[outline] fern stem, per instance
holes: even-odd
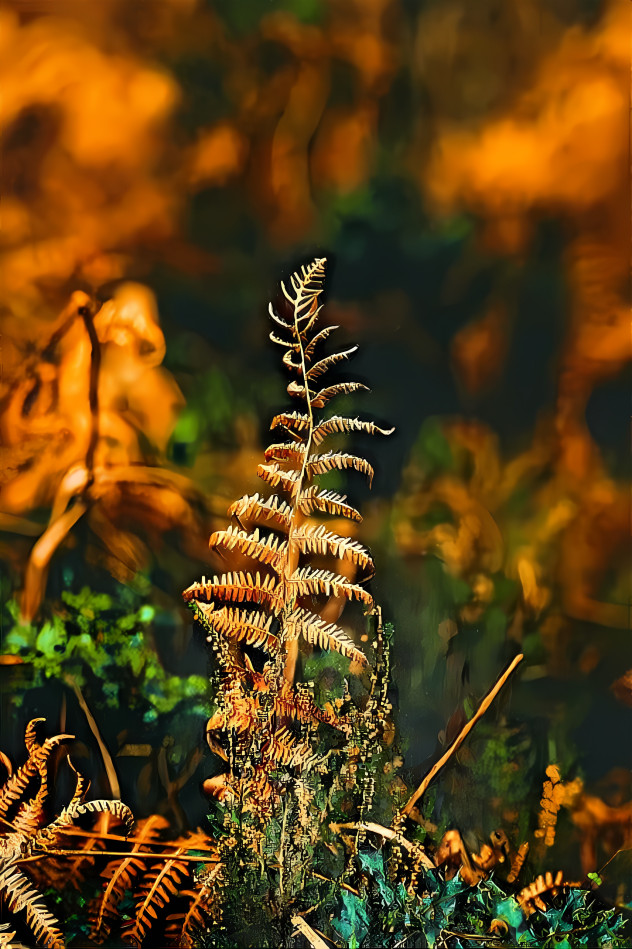
[[[100,750],[109,784],[113,799],[120,799],[120,787],[112,758],[108,749],[102,737],[96,721],[89,707],[77,682],[70,674],[64,675],[64,680],[72,689],[83,712],[86,717],[89,726],[96,740]]]
[[[441,758],[435,764],[424,778],[401,811],[401,815],[405,816],[409,815],[416,802],[422,797],[430,783],[465,740],[467,736],[487,710],[500,690],[524,657],[523,654],[518,654],[508,668],[501,676],[485,697],[473,717],[469,720]]]

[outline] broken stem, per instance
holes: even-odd
[[[79,704],[86,717],[90,728],[98,744],[100,750],[111,791],[113,799],[120,799],[120,787],[112,758],[102,737],[95,719],[89,708],[78,684],[74,678],[70,675],[65,675],[64,680],[73,690]]]
[[[424,778],[407,803],[400,812],[404,816],[408,816],[418,800],[422,797],[430,783],[451,757],[463,743],[478,721],[485,713],[507,680],[525,656],[518,654],[485,697],[473,717],[469,720],[441,758],[435,764]]]

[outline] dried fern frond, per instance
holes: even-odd
[[[8,776],[0,792],[3,819],[2,826],[10,828],[10,832],[4,834],[0,847],[0,899],[12,914],[22,914],[23,921],[29,928],[37,944],[52,949],[63,949],[64,942],[58,921],[47,908],[37,887],[27,875],[29,868],[45,880],[47,860],[54,874],[65,853],[64,838],[72,829],[75,820],[88,814],[109,814],[129,829],[133,819],[130,810],[118,800],[83,801],[88,784],[71,764],[76,776],[76,787],[71,801],[51,823],[44,825],[44,818],[48,795],[47,767],[51,752],[72,735],[58,735],[39,742],[37,738],[37,726],[45,719],[33,719],[26,728],[25,741],[28,755],[27,761],[14,773]],[[15,819],[8,821],[5,816],[16,807]],[[39,788],[34,790],[32,780],[39,776]]]
[[[362,585],[374,571],[370,553],[352,537],[343,536],[312,521],[316,514],[362,521],[359,513],[344,496],[320,487],[317,480],[331,471],[358,471],[372,480],[374,469],[363,456],[340,451],[316,451],[328,436],[352,434],[391,434],[371,421],[337,415],[323,419],[317,412],[337,396],[368,388],[360,382],[327,382],[327,373],[354,355],[355,345],[329,353],[321,351],[335,327],[319,326],[325,275],[325,259],[317,259],[280,285],[284,299],[280,308],[268,307],[275,326],[270,340],[284,349],[282,363],[292,376],[286,392],[302,401],[301,409],[278,413],[270,426],[287,432],[268,446],[256,473],[269,488],[268,495],[245,495],[229,507],[229,516],[237,522],[211,535],[210,547],[239,558],[238,571],[193,584],[184,594],[207,630],[217,662],[220,710],[209,725],[212,746],[227,763],[231,773],[208,782],[210,791],[221,796],[236,793],[264,816],[276,798],[269,777],[276,766],[302,769],[314,762],[310,740],[303,743],[284,729],[290,720],[315,728],[322,723],[344,729],[346,719],[338,719],[332,708],[322,709],[293,684],[299,647],[337,651],[359,666],[368,664],[365,656],[345,629],[320,615],[333,598],[330,618],[340,613],[340,602],[355,600],[371,609],[373,602],[370,592]],[[262,674],[255,672],[246,652],[258,648],[268,657]],[[230,748],[221,749],[222,735],[228,735]],[[243,558],[253,563],[244,570]],[[328,560],[335,569],[324,569]]]

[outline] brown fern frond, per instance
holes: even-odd
[[[378,434],[388,436],[394,432],[394,428],[387,430],[381,428],[371,421],[366,421],[354,418],[339,416],[333,416],[328,419],[320,423],[314,430],[312,437],[312,444],[316,446],[320,445],[326,436],[334,434],[345,434],[353,432],[360,432],[371,435]]]
[[[510,871],[507,877],[507,883],[513,883],[517,880],[529,850],[529,842],[522,842],[519,847],[518,850],[511,861]]]
[[[366,665],[366,657],[343,629],[318,614],[328,608],[325,600],[334,598],[331,618],[339,614],[341,600],[357,600],[371,608],[374,600],[362,584],[336,572],[304,563],[306,557],[340,561],[353,565],[366,581],[374,566],[369,551],[354,539],[304,520],[317,513],[361,522],[360,513],[341,495],[310,482],[331,471],[354,470],[373,478],[373,468],[363,457],[336,451],[314,453],[326,436],[351,432],[389,434],[372,422],[339,416],[323,421],[315,413],[337,395],[368,388],[360,382],[315,383],[355,352],[356,347],[315,355],[335,327],[317,328],[325,273],[325,259],[318,259],[291,276],[281,289],[287,303],[279,314],[271,305],[268,312],[276,325],[270,339],[283,348],[283,364],[293,374],[286,391],[305,403],[298,411],[281,412],[273,418],[271,428],[283,428],[287,434],[268,446],[256,473],[271,489],[266,499],[258,494],[243,496],[228,509],[239,525],[212,534],[210,546],[253,559],[266,568],[263,578],[249,573],[229,574],[191,586],[184,594],[205,626],[219,667],[220,707],[207,728],[212,749],[226,761],[230,772],[205,781],[208,792],[222,799],[241,800],[262,819],[268,819],[279,797],[278,785],[268,777],[277,766],[309,768],[313,762],[313,735],[319,722],[348,730],[351,715],[337,716],[332,704],[319,708],[308,685],[294,685],[300,639],[313,646],[347,655],[356,666]],[[270,656],[262,672],[255,671],[245,647],[259,647]],[[302,743],[286,729],[287,721],[301,722],[301,734],[311,736]],[[231,745],[226,751],[220,743],[227,737]],[[318,597],[320,608],[308,605]]]
[[[362,665],[367,665],[367,660],[363,652],[359,649],[342,629],[334,624],[327,623],[318,616],[304,609],[297,609],[288,622],[288,627],[296,637],[300,635],[309,643],[323,649],[335,651]]]
[[[248,602],[266,607],[270,609],[280,611],[283,605],[277,586],[278,581],[272,576],[262,576],[258,573],[236,572],[213,577],[209,580],[203,579],[201,583],[195,583],[184,592],[184,599],[190,602],[203,599],[210,603],[218,599],[230,602]]]
[[[294,463],[299,469],[303,462],[306,451],[306,446],[296,442],[292,443],[276,443],[269,446],[265,451],[264,457],[266,461],[281,461]]]
[[[254,522],[261,520],[271,521],[287,531],[291,525],[292,517],[292,508],[284,501],[273,495],[266,500],[256,492],[254,495],[245,495],[229,507],[228,514],[235,517],[241,522],[246,520]]]
[[[269,332],[269,339],[274,343],[286,349],[300,350],[299,344],[291,342],[284,340],[277,336],[274,332]]]
[[[371,607],[373,603],[373,598],[364,588],[357,584],[353,584],[344,577],[325,570],[315,570],[309,567],[304,567],[297,570],[290,578],[288,582],[292,588],[295,596],[299,597],[309,595],[325,594],[329,596],[344,597],[348,599],[357,599]]]
[[[40,895],[20,869],[11,864],[0,872],[0,892],[8,909],[13,913],[24,912],[25,920],[33,934],[38,944],[49,949],[65,949],[65,945],[58,921],[48,910],[42,901]]]
[[[222,547],[229,550],[235,550],[276,570],[284,561],[284,556],[288,543],[273,535],[264,536],[259,534],[259,529],[249,532],[236,528],[231,525],[227,529],[214,532],[210,537],[209,544],[210,549]]]
[[[348,349],[339,351],[331,354],[323,358],[317,362],[307,371],[306,377],[309,383],[318,378],[334,366],[343,361],[349,358],[357,351],[358,347],[354,345]]]
[[[374,470],[368,461],[360,456],[353,455],[345,453],[331,451],[318,455],[313,455],[309,457],[307,465],[307,472],[309,477],[312,478],[316,475],[321,475],[333,470],[339,470],[352,469],[364,474],[368,477],[369,483],[371,485],[374,474]]]
[[[259,464],[257,468],[257,475],[273,487],[279,486],[293,498],[299,490],[300,485],[298,472],[292,471],[287,472],[280,468],[278,464],[274,463],[269,465],[265,464]]]
[[[362,545],[348,537],[344,537],[333,532],[328,532],[324,526],[313,527],[307,524],[294,530],[293,541],[303,553],[325,556],[330,555],[338,559],[348,559],[365,571],[368,567],[373,572],[373,561],[368,551]]]
[[[323,407],[336,396],[342,394],[350,394],[356,391],[364,390],[365,391],[370,391],[369,387],[362,383],[356,382],[341,382],[327,387],[315,393],[311,401],[312,406],[319,409]]]
[[[11,807],[20,801],[27,790],[30,782],[36,775],[44,776],[50,756],[55,748],[64,741],[74,738],[74,736],[64,734],[48,738],[40,745],[35,742],[34,733],[30,733],[28,746],[29,756],[26,762],[17,769],[6,781],[0,791],[0,817],[5,817]],[[43,720],[38,719],[30,723],[27,729],[35,723]]]
[[[326,326],[313,336],[311,340],[305,345],[304,350],[306,363],[310,363],[317,345],[327,339],[330,333],[340,328],[336,325],[330,325]]]
[[[184,884],[190,877],[192,868],[189,862],[177,859],[177,855],[181,854],[185,851],[180,847],[177,854],[172,858],[157,864],[148,871],[141,885],[141,892],[145,894],[143,899],[136,904],[135,911],[135,921],[126,935],[140,947],[153,927],[161,911],[178,895]]]
[[[316,511],[337,516],[342,516],[358,522],[362,522],[362,516],[354,507],[346,503],[346,496],[327,490],[321,490],[314,485],[299,494],[298,505],[302,514],[309,515]]]
[[[539,876],[529,885],[521,890],[516,899],[526,917],[533,914],[537,908],[544,912],[547,908],[543,898],[546,895],[553,897],[557,896],[562,887],[571,885],[564,882],[562,869],[555,876],[550,872]]]
[[[134,882],[145,870],[146,861],[132,855],[141,849],[157,842],[159,831],[167,827],[167,820],[157,815],[152,815],[144,820],[139,822],[129,857],[112,861],[102,873],[102,878],[107,881],[103,894],[96,902],[92,911],[92,924],[90,936],[94,941],[101,942],[109,935],[112,925],[118,916],[118,904],[131,889]]]
[[[292,324],[288,323],[279,316],[274,310],[272,303],[268,304],[268,312],[271,318],[280,326],[285,330],[292,332],[293,328]]]
[[[285,726],[284,727],[276,730],[262,748],[262,756],[278,765],[289,767],[300,767],[315,757],[311,743],[297,740]]]
[[[237,641],[242,641],[251,646],[262,648],[271,655],[277,655],[279,647],[279,638],[270,631],[275,617],[252,611],[248,612],[232,608],[226,608],[215,610],[213,604],[197,604],[196,608],[203,621],[217,633],[224,634]]]
[[[310,420],[308,415],[294,411],[290,413],[281,413],[275,416],[272,421],[270,427],[271,430],[277,427],[283,427],[290,431],[295,437],[299,437],[310,429]]]

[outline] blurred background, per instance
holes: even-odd
[[[0,287],[2,312],[0,553],[2,560],[1,748],[19,760],[24,725],[34,714],[77,736],[72,757],[103,793],[121,793],[139,816],[159,810],[178,828],[200,824],[207,806],[199,787],[214,765],[203,738],[208,706],[205,645],[181,603],[180,590],[222,566],[209,560],[207,541],[233,499],[258,487],[255,472],[273,414],[286,405],[285,381],[267,334],[266,309],[280,279],[316,255],[329,258],[328,320],[341,326],[338,342],[361,345],[350,374],[373,388],[347,407],[398,430],[392,438],[355,446],[377,466],[372,493],[351,478],[347,490],[366,515],[359,534],[378,564],[372,591],[395,628],[393,697],[404,749],[404,779],[412,787],[454,736],[518,649],[526,653],[524,665],[426,800],[426,828],[437,835],[448,824],[479,840],[501,825],[517,843],[535,826],[546,768],[555,763],[570,793],[554,841],[543,841],[531,859],[576,879],[630,845],[632,657],[629,622],[630,519],[628,399],[630,387],[628,121],[629,7],[595,0],[138,0],[6,0],[0,3],[1,155]],[[619,852],[602,874],[604,896],[631,901],[629,855]]]

